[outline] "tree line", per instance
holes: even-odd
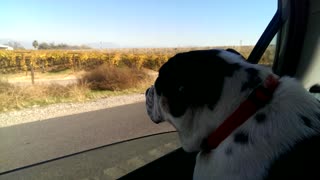
[[[56,44],[53,42],[51,43],[43,42],[39,44],[37,40],[34,40],[32,44],[32,45],[35,49],[44,50],[78,50],[83,49],[83,50],[87,49],[91,49],[92,48],[86,45],[70,45],[63,43]]]

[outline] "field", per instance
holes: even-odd
[[[142,93],[153,81],[159,68],[164,63],[171,57],[180,52],[184,52],[192,50],[219,48],[232,48],[240,52],[243,56],[247,58],[253,47],[251,46],[234,46],[232,47],[171,48],[150,48],[128,49],[87,50],[48,50],[0,51],[0,112],[16,109],[62,102],[74,102],[82,101],[114,95],[137,92]],[[271,65],[274,53],[274,49],[268,49],[261,60],[262,64]],[[67,79],[74,83],[61,84],[57,82]],[[28,82],[22,85],[16,82]],[[50,82],[48,83],[37,83],[39,82]]]

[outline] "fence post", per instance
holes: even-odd
[[[30,65],[31,77],[32,85],[34,85],[34,71],[33,64],[32,66],[30,62]]]

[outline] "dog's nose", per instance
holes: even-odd
[[[146,97],[148,93],[149,92],[150,88],[148,88],[145,93]]]

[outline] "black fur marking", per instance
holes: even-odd
[[[214,106],[212,105],[208,105],[208,108],[211,110],[215,109],[214,108]]]
[[[245,91],[249,89],[255,88],[256,86],[262,82],[261,78],[259,77],[258,76],[258,70],[257,70],[253,68],[248,68],[245,70],[248,74],[248,81],[243,84],[241,90],[241,92]]]
[[[260,123],[264,122],[266,118],[266,114],[264,113],[258,113],[257,115],[256,113],[255,120],[259,123]]]
[[[200,145],[201,150],[204,152],[210,152],[211,150],[208,145],[207,140],[209,139],[205,138]]]
[[[225,153],[228,157],[229,156],[233,154],[233,151],[231,147],[229,147],[225,149]]]
[[[248,68],[244,70],[250,75],[253,76],[257,76],[258,74],[258,70],[253,68]]]
[[[311,120],[305,116],[301,115],[300,116],[304,123],[307,127],[312,128]]]
[[[320,136],[314,136],[307,139],[304,139],[298,142],[289,150],[280,155],[280,157],[274,160],[271,165],[269,170],[266,174],[265,180],[284,179],[320,179],[319,167],[320,157]]]
[[[247,144],[248,144],[249,136],[248,138],[248,133],[242,132],[237,132],[236,134],[235,132],[234,141],[235,143],[244,144],[242,145]]]
[[[309,89],[309,92],[314,93],[319,93],[320,91],[320,85],[318,84],[314,85]]]
[[[226,72],[226,76],[231,77],[235,71],[239,70],[241,67],[238,63],[233,63],[235,64],[229,64],[229,67],[227,68],[231,69]]]
[[[316,114],[317,120],[319,120],[320,122],[320,112],[317,112]]]
[[[222,58],[217,55],[222,51],[220,50],[202,50],[198,51],[193,51],[184,53],[180,53],[171,58],[160,68],[158,77],[155,83],[155,86],[157,94],[167,97],[170,112],[175,118],[183,115],[188,107],[190,108],[208,105],[209,108],[213,108],[218,100],[219,100],[221,95],[225,77],[227,76],[231,76],[240,68],[240,64],[230,64]],[[180,87],[184,87],[182,92]]]

